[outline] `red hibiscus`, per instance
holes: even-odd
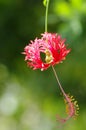
[[[45,32],[40,39],[36,38],[35,40],[30,42],[24,49],[23,55],[24,53],[25,55],[25,59],[27,62],[28,66],[32,67],[34,69],[39,69],[44,70],[51,66],[53,66],[53,65],[61,63],[65,58],[70,51],[70,49],[67,49],[66,45],[65,44],[65,39],[62,39],[61,36],[55,33],[51,33]],[[44,56],[44,61],[41,55],[43,52]]]

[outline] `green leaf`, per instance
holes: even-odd
[[[43,0],[43,4],[46,8],[47,1],[48,0]]]

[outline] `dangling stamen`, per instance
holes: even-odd
[[[65,119],[68,119],[72,117],[74,117],[75,118],[78,114],[79,107],[76,100],[72,97],[74,96],[67,95],[67,99],[64,99],[64,100],[66,104],[66,111],[68,115],[69,116]]]
[[[65,93],[64,89],[62,88],[64,87],[62,87],[57,75],[55,70],[53,66],[52,67],[53,71],[57,81],[59,85],[59,87],[64,97],[64,100],[66,104],[66,111],[68,116],[65,118],[60,118],[59,114],[58,116],[57,114],[57,120],[63,123],[65,122],[72,117],[74,117],[75,118],[78,114],[79,107],[77,103],[77,101],[74,101],[76,100],[72,97],[74,96],[71,96]]]
[[[61,122],[62,123],[64,123],[68,120],[73,117],[76,118],[77,115],[78,117],[78,113],[79,107],[77,103],[77,101],[74,101],[76,100],[72,97],[74,96],[71,96],[67,94],[66,93],[66,97],[64,97],[64,100],[66,104],[66,112],[68,116],[65,118],[61,118],[58,114],[57,116],[57,120]]]

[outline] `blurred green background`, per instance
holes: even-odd
[[[40,37],[40,34],[44,32],[44,28],[45,8],[42,3],[42,0],[0,0],[0,130],[60,130],[86,130],[86,0],[50,0],[49,12],[48,23],[48,32],[55,32],[61,34],[62,38],[66,38],[66,43],[68,43],[71,49],[71,53],[68,55],[66,60],[61,64],[54,66],[57,72],[62,85],[67,93],[69,93],[75,97],[80,107],[79,115],[76,120],[72,119],[60,127],[59,128],[60,124],[56,120],[56,114],[60,114],[62,117],[66,117],[65,110],[65,105],[53,73],[51,67],[47,70],[42,72],[38,70],[33,71],[32,69],[28,68],[24,60],[24,55],[20,54],[23,52],[25,45],[27,45],[32,38],[32,40],[36,37]]]

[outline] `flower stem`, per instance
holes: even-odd
[[[56,80],[61,91],[64,97],[66,104],[67,111],[66,109],[68,116],[64,119],[59,117],[59,115],[57,115],[57,119],[63,123],[65,122],[72,117],[77,115],[77,110],[79,109],[78,105],[76,101],[75,102],[72,95],[70,98],[70,96],[66,94],[59,80],[58,76],[54,67],[53,65],[52,68],[52,69],[54,73]],[[45,0],[46,2],[46,8],[45,21],[45,32],[47,32],[48,28],[47,30],[48,26],[47,28],[48,22],[48,12],[49,4],[49,0]]]
[[[47,28],[48,24],[48,12],[49,4],[49,0],[46,0],[46,8],[45,21],[45,32],[47,32],[48,28],[47,30],[48,26]],[[55,76],[60,89],[63,94],[65,98],[67,98],[66,94],[63,88],[62,87],[56,72],[54,67],[52,66],[53,71]]]
[[[67,96],[60,82],[57,74],[54,67],[52,66],[53,71],[55,76],[60,89],[65,98],[67,99]]]
[[[48,10],[49,4],[49,0],[46,0],[46,8],[45,21],[45,32],[47,32],[48,19]]]

